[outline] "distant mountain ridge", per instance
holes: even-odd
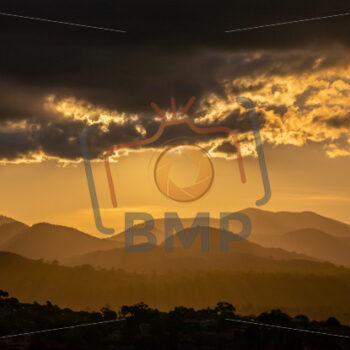
[[[190,250],[185,250],[180,244],[178,237],[174,237],[174,253],[165,253],[163,241],[149,253],[125,253],[123,236],[101,239],[72,228],[44,223],[28,226],[14,220],[0,225],[0,274],[1,288],[24,300],[44,302],[48,299],[63,306],[78,308],[86,307],[99,308],[107,304],[117,307],[122,303],[131,303],[143,301],[164,309],[188,302],[190,306],[205,307],[214,299],[230,300],[250,314],[256,308],[263,311],[270,307],[285,307],[298,313],[301,308],[318,317],[338,311],[336,315],[350,321],[350,305],[348,296],[350,291],[349,269],[328,262],[348,266],[348,254],[350,247],[350,236],[345,235],[349,226],[313,213],[274,213],[253,209],[243,211],[250,216],[253,224],[253,232],[249,240],[230,243],[229,253],[220,253],[218,248],[220,232],[217,227],[210,227],[211,249],[209,253],[200,252],[199,234]],[[157,235],[161,238],[164,221],[155,221]],[[294,220],[298,222],[289,226],[306,225],[300,229],[282,231]],[[322,225],[334,234],[312,227],[307,224]],[[58,260],[60,265],[40,262],[39,258],[48,261]],[[190,226],[193,219],[184,220],[184,226]],[[218,225],[218,221],[212,220],[211,225]],[[60,264],[72,265],[76,267],[64,266]]]
[[[6,251],[22,255],[26,257],[34,259],[61,260],[72,255],[87,253],[88,251],[110,249],[120,246],[117,242],[113,242],[91,236],[73,228],[45,223],[40,223],[29,227],[25,225],[19,230],[12,235],[8,235],[9,239],[0,242],[0,249]],[[7,227],[0,226],[0,238],[2,229],[6,230]]]
[[[288,232],[280,236],[272,235],[255,235],[251,240],[265,247],[272,247],[279,248],[298,253],[303,254],[322,260],[331,262],[339,265],[350,266],[350,240],[346,241],[342,238],[333,236],[323,231],[309,228]]]
[[[27,228],[28,228],[28,226],[22,223],[18,222],[11,222],[9,223],[5,223],[1,225],[0,226],[0,246],[6,242],[13,238],[21,231]]]
[[[13,219],[6,216],[0,215],[0,226],[7,223],[12,223],[16,221],[16,220]]]
[[[254,208],[250,208],[240,211],[249,216],[252,222],[252,234],[274,234],[279,235],[291,231],[308,228],[320,230],[334,236],[343,237],[350,237],[350,225],[341,222],[309,211],[299,212],[288,212],[284,211],[276,212],[272,212]]]
[[[350,237],[350,225],[341,222],[333,219],[322,216],[316,213],[307,211],[301,212],[291,212],[283,211],[275,212],[263,210],[255,208],[248,208],[240,211],[248,216],[252,223],[252,231],[251,236],[263,234],[264,235],[280,235],[287,232],[307,228],[311,228],[323,231],[331,235],[341,237]],[[155,219],[153,232],[157,238],[158,243],[162,243],[164,240],[164,219]],[[229,229],[233,232],[240,232],[240,223],[237,221],[232,221]],[[113,236],[109,239],[123,243],[125,232],[121,232]],[[191,226],[193,222],[193,218],[180,218],[185,229]],[[220,221],[214,218],[210,218],[210,227],[216,228],[220,228]]]
[[[252,224],[252,233],[248,240],[266,248],[280,248],[284,255],[292,258],[289,253],[294,252],[294,260],[298,255],[308,259],[317,259],[350,266],[350,261],[347,257],[348,241],[350,242],[350,225],[310,212],[272,212],[253,208],[249,208],[241,211],[250,217]],[[114,236],[103,239],[95,237],[75,229],[63,226],[44,223],[36,224],[30,227],[10,218],[0,216],[0,243],[0,250],[16,253],[32,259],[39,259],[78,262],[84,263],[85,259],[91,262],[94,255],[102,266],[117,266],[111,261],[107,262],[107,255],[113,256],[116,252],[125,259],[129,259],[123,253],[125,233],[118,234]],[[164,219],[155,219],[153,231],[160,247],[164,242]],[[310,233],[305,235],[301,234],[296,238],[299,243],[306,239],[310,242],[299,248],[292,238],[282,236],[290,231],[307,230],[315,230],[313,237]],[[323,231],[333,243],[324,248],[316,244],[309,243],[313,240],[317,240],[318,235],[316,231]],[[248,244],[231,243],[231,249],[236,250],[236,257],[243,252],[239,249],[245,248]],[[240,229],[240,222],[231,222],[230,231],[237,233]],[[217,230],[220,224],[219,220],[212,218],[210,222],[211,230]],[[185,218],[181,220],[185,229],[192,225],[193,218]],[[144,242],[142,237],[136,240],[136,245]],[[342,248],[340,241],[334,242],[338,239],[342,239]],[[316,248],[311,250],[306,248],[312,246]],[[152,260],[150,255],[146,255],[148,260]],[[285,237],[279,241],[278,241],[277,237]],[[337,249],[342,254],[336,254]],[[333,253],[329,253],[332,246]],[[274,243],[272,237],[276,237]],[[315,250],[319,246],[319,251]]]
[[[88,264],[94,266],[105,268],[120,268],[129,271],[140,271],[147,272],[156,271],[163,272],[167,271],[190,270],[233,270],[237,269],[246,270],[253,269],[257,266],[270,266],[277,261],[308,260],[312,261],[317,260],[302,254],[293,253],[277,248],[265,248],[246,240],[238,242],[232,242],[229,247],[229,252],[225,253],[220,251],[220,230],[215,228],[210,228],[210,251],[207,253],[201,251],[201,246],[200,235],[197,236],[190,249],[186,250],[182,246],[178,236],[186,231],[177,233],[174,237],[174,252],[165,252],[165,243],[157,246],[147,245],[154,250],[142,253],[138,252],[132,253],[126,252],[124,248],[102,251],[91,252],[63,261],[67,264],[72,265],[81,265]],[[199,227],[199,230],[204,229]]]

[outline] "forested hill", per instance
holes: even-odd
[[[250,270],[222,271],[190,271],[185,269],[162,274],[154,272],[150,273],[127,272],[122,270],[104,269],[96,269],[88,265],[73,267],[68,267],[31,260],[11,253],[0,252],[0,288],[6,290],[15,297],[25,302],[34,302],[45,303],[47,299],[61,307],[67,307],[77,310],[98,310],[108,303],[114,310],[124,305],[131,305],[142,301],[155,308],[166,311],[180,305],[188,307],[201,308],[212,307],[219,300],[225,300],[235,305],[239,313],[254,314],[277,308],[292,315],[303,313],[314,319],[326,319],[332,315],[343,322],[350,325],[350,270],[327,263],[304,261],[272,261],[270,267],[258,266]]]

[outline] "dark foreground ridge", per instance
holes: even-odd
[[[5,350],[10,349],[155,349],[272,349],[297,350],[350,349],[350,327],[342,325],[333,317],[321,322],[310,321],[307,316],[300,315],[293,318],[277,309],[255,316],[243,317],[236,314],[234,306],[228,303],[220,302],[213,308],[198,310],[178,306],[169,312],[161,312],[142,303],[131,306],[124,306],[117,312],[111,311],[107,305],[98,312],[90,312],[86,311],[76,312],[53,305],[48,301],[45,305],[20,303],[17,299],[9,297],[8,293],[0,291],[0,348]],[[43,333],[6,337],[12,335],[50,330]],[[297,329],[309,330],[309,333],[297,331]],[[227,319],[236,320],[240,322],[231,322]],[[113,322],[119,318],[124,320]],[[265,325],[275,325],[270,327]]]

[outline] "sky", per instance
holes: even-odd
[[[262,209],[277,211],[314,211],[349,223],[350,125],[349,112],[350,72],[349,39],[350,29],[349,18],[344,17],[227,34],[226,30],[342,13],[350,10],[346,1],[221,1],[188,1],[164,2],[91,0],[82,2],[75,0],[63,5],[61,1],[31,1],[3,0],[1,11],[23,15],[125,30],[126,33],[108,32],[0,16],[0,41],[2,45],[0,60],[0,212],[30,224],[43,221],[72,226],[96,234],[79,139],[81,132],[88,126],[95,126],[88,139],[89,149],[98,197],[104,222],[118,231],[123,229],[124,211],[146,211],[156,217],[162,217],[165,211],[176,211],[182,217],[192,216],[201,211],[207,211],[216,216],[222,211],[232,211],[254,206],[262,191],[256,149],[248,111],[235,101],[238,96],[250,97],[256,107],[272,191],[271,200]],[[214,169],[213,183],[208,192],[198,200],[186,203],[173,201],[158,191],[154,178],[154,168],[158,158],[167,147],[179,143],[195,143],[207,152]],[[192,95],[196,100],[185,115],[200,128],[223,127],[236,131],[248,182],[242,184],[238,168],[237,147],[225,133],[196,134],[184,125],[168,127],[160,139],[150,145],[114,152],[111,158],[111,169],[118,199],[118,209],[112,206],[103,158],[107,150],[118,144],[146,139],[155,134],[163,120],[149,104],[154,101],[164,112],[167,120],[177,119]],[[177,114],[172,116],[171,97],[175,97]]]

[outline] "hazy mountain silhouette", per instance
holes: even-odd
[[[220,252],[220,229],[210,228],[210,253],[201,252],[201,246],[200,235],[198,235],[190,249],[184,249],[178,236],[187,232],[186,230],[175,235],[174,240],[174,252],[165,252],[165,243],[154,247],[152,251],[143,253],[137,252],[136,253],[126,252],[124,248],[109,250],[92,252],[71,258],[64,261],[65,263],[75,265],[89,264],[94,266],[106,268],[119,268],[131,271],[164,271],[168,270],[175,271],[183,269],[192,270],[204,269],[207,270],[219,269],[223,270],[246,269],[253,269],[257,266],[269,266],[276,262],[276,260],[315,260],[304,255],[288,252],[284,250],[276,248],[265,248],[248,241],[232,242],[228,253],[224,253]]]
[[[13,238],[21,231],[27,228],[28,226],[22,223],[18,222],[12,222],[10,223],[6,223],[1,225],[0,228],[0,247],[7,241],[8,241]]]
[[[121,233],[106,239],[101,239],[87,234],[73,228],[42,223],[28,227],[10,218],[0,217],[4,223],[0,227],[0,250],[14,252],[33,259],[59,260],[74,263],[89,263],[102,266],[126,266],[131,263],[134,269],[138,267],[144,268],[156,264],[163,254],[164,232],[164,219],[158,219],[154,221],[154,228],[152,232],[156,235],[160,250],[156,249],[152,254],[145,255],[146,262],[141,264],[138,257],[132,264],[128,253],[123,252],[125,233]],[[322,231],[329,235],[340,237],[343,241],[343,246],[350,246],[350,230],[350,226],[335,220],[327,218],[311,212],[294,213],[290,212],[271,212],[253,208],[249,208],[242,211],[251,218],[253,231],[249,239],[265,247],[283,248],[280,252],[276,250],[268,253],[260,247],[254,250],[249,242],[231,243],[231,251],[236,255],[230,257],[231,261],[248,259],[253,262],[253,257],[258,258],[271,255],[273,259],[287,259],[314,258],[349,265],[349,261],[345,253],[335,254],[338,240],[333,242],[334,246],[333,253],[328,250],[331,246],[325,241],[324,246],[321,250],[322,236],[315,246],[309,232],[305,238],[309,243],[304,247],[294,246],[293,239],[284,237],[284,241],[278,242],[268,236],[281,236],[287,232],[309,228]],[[216,219],[211,219],[210,224],[214,233],[219,228],[220,222]],[[233,221],[230,230],[237,233],[240,229],[240,223]],[[181,220],[185,228],[192,225],[193,218],[186,218]],[[207,263],[212,266],[218,265],[220,260],[228,258],[219,256],[216,263]],[[136,240],[136,244],[146,243],[142,236]],[[290,256],[291,250],[306,255],[302,257],[295,254]],[[205,260],[204,254],[195,257],[196,261]],[[178,259],[167,256],[165,260],[170,262],[164,265],[171,264],[171,259]],[[297,240],[302,241],[304,234],[299,234]],[[189,252],[176,252],[186,255],[189,260]],[[196,242],[190,254],[195,252]],[[308,245],[313,246],[314,250],[307,249]],[[342,247],[338,252],[342,252],[346,249]],[[174,261],[174,265],[181,264],[180,262]],[[346,237],[349,237],[349,243],[346,243]],[[318,251],[314,251],[318,247]]]
[[[160,244],[164,242],[164,219],[160,218],[162,219],[156,219],[153,221],[154,225],[152,231],[152,233],[156,236],[157,240],[157,244]],[[121,232],[107,239],[118,242],[124,245],[125,239],[125,232]],[[181,222],[184,228],[190,227],[192,224],[194,219],[192,218],[181,218]],[[212,227],[219,228],[220,223],[218,219],[211,218],[210,221],[210,226]],[[135,240],[135,244],[141,244],[146,243],[144,238],[138,236]],[[141,224],[138,224],[134,227],[137,228],[144,226]]]
[[[84,310],[98,310],[107,304],[116,309],[123,305],[128,305],[143,301],[149,305],[165,310],[181,305],[197,308],[204,308],[215,304],[219,299],[234,303],[238,309],[247,314],[264,311],[274,308],[280,308],[296,315],[302,312],[317,319],[333,316],[350,323],[350,270],[327,263],[307,261],[275,261],[269,265],[256,264],[252,270],[234,271],[222,271],[216,270],[194,271],[185,270],[181,272],[167,273],[134,273],[121,270],[96,270],[88,265],[69,267],[35,261],[10,253],[0,252],[0,274],[1,288],[8,291],[11,295],[23,301],[44,303],[48,300],[62,307]],[[262,258],[258,262],[268,261]]]
[[[338,237],[350,237],[350,225],[341,222],[333,219],[322,216],[313,212],[287,212],[283,211],[279,212],[272,212],[253,208],[249,208],[241,211],[249,216],[252,222],[252,236],[258,234],[274,234],[279,235],[291,231],[307,228],[313,228]]]
[[[2,215],[0,215],[0,226],[7,223],[12,223],[16,221],[16,220],[13,219]]]
[[[81,254],[100,249],[111,249],[118,246],[118,243],[94,237],[72,228],[44,223],[39,223],[31,227],[27,227],[13,235],[11,239],[7,240],[0,245],[0,250],[16,253],[34,259],[60,260],[77,254]]]
[[[300,229],[302,230],[291,231],[280,236],[272,235],[257,235],[253,238],[254,242],[258,243],[266,247],[276,247],[314,257],[318,259],[328,261],[340,265],[350,266],[350,245],[346,243],[344,245],[344,238],[335,237],[319,230],[313,229]],[[347,237],[346,241],[350,242],[350,241]]]
[[[341,222],[336,220],[319,215],[313,212],[288,212],[284,211],[278,212],[274,212],[253,208],[248,208],[241,211],[243,213],[249,216],[252,223],[252,232],[251,237],[259,234],[274,235],[280,235],[287,232],[307,228],[311,228],[321,230],[334,236],[343,237],[350,237],[350,225]],[[157,238],[158,245],[164,241],[164,219],[154,219],[154,228],[152,231]],[[109,239],[119,242],[123,245],[125,233],[123,232],[113,236]],[[230,231],[235,232],[240,232],[240,222],[231,221]],[[191,226],[193,222],[193,218],[180,219],[185,229]],[[210,227],[216,228],[220,228],[220,221],[214,218],[210,218]],[[145,242],[141,238],[136,241],[137,244]]]
[[[340,240],[344,243],[350,246],[350,237],[341,237]]]

